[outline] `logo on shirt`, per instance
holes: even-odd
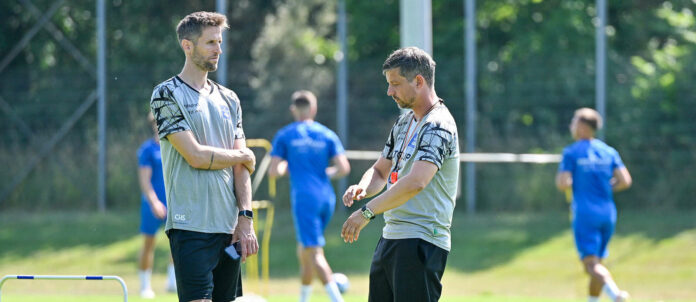
[[[307,137],[302,137],[304,138],[300,138],[291,140],[290,144],[294,147],[309,147],[313,148],[322,149],[326,147],[326,142],[318,140],[312,140],[311,138]]]
[[[198,103],[193,103],[195,104],[184,104],[184,106],[190,115],[191,114],[197,113],[202,111]]]
[[[230,109],[226,104],[224,105],[220,105],[219,107],[220,113],[221,111],[222,118],[227,120],[231,119],[231,114]]]
[[[174,221],[179,222],[186,222],[187,220],[187,216],[184,214],[174,214],[173,217]]]
[[[411,138],[410,142],[409,140],[408,148],[414,148],[416,144],[416,135],[413,135]]]

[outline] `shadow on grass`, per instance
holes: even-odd
[[[480,213],[471,217],[459,211],[455,213],[452,230],[452,250],[448,258],[448,266],[466,272],[476,272],[507,263],[523,252],[558,236],[569,229],[568,213],[564,211],[533,213]],[[78,246],[85,246],[96,249],[122,241],[129,240],[138,235],[139,213],[132,212],[91,213],[0,213],[0,259],[25,259],[45,250],[58,251]],[[384,225],[383,218],[379,217],[368,225],[362,232],[358,241],[352,244],[344,243],[340,237],[341,226],[350,212],[338,208],[325,233],[326,242],[325,253],[334,271],[352,274],[364,274],[368,272],[372,255]],[[684,231],[696,228],[695,211],[646,211],[620,211],[617,232],[618,236],[638,235],[656,242],[672,237]],[[296,250],[295,232],[290,211],[286,206],[278,205],[270,245],[270,273],[275,278],[296,277],[299,272]],[[164,235],[158,237],[155,263],[160,270],[167,266],[168,246]],[[130,251],[117,261],[126,265],[134,265],[137,260],[137,251]],[[262,221],[256,223],[257,230],[262,227]]]
[[[470,217],[463,213],[456,212],[453,224],[453,249],[448,258],[448,266],[469,272],[483,270],[507,262],[521,252],[544,242],[568,229],[568,214],[563,212],[547,213],[507,214],[501,215],[486,213]],[[361,233],[359,240],[353,244],[344,243],[340,237],[340,229],[348,214],[338,212],[333,218],[325,234],[327,243],[325,247],[326,256],[334,271],[348,273],[367,273],[376,244],[380,237],[384,223],[381,217],[370,223]],[[276,219],[278,227],[274,229],[271,254],[271,274],[275,276],[293,276],[298,274],[298,264],[295,254],[295,237],[290,213],[278,213]]]
[[[517,255],[559,236],[570,230],[569,215],[567,211],[554,211],[537,213],[480,213],[470,217],[461,212],[455,212],[452,230],[453,234],[452,243],[453,248],[448,257],[448,267],[455,268],[465,272],[477,272],[504,264],[514,259]],[[340,229],[348,214],[337,210],[325,234],[326,241],[325,252],[328,260],[334,271],[348,273],[367,273],[375,246],[381,235],[381,229],[384,223],[381,217],[370,223],[363,231],[358,242],[351,244],[344,243],[340,237]],[[619,211],[619,219],[616,236],[628,236],[636,234],[657,242],[674,236],[684,231],[696,228],[696,222],[693,218],[696,211],[666,211],[658,212],[643,210]],[[271,246],[271,275],[279,277],[298,275],[298,265],[295,254],[295,235],[289,211],[278,211]],[[568,253],[576,253],[574,249]]]
[[[627,210],[623,211],[619,209],[616,229],[616,233],[622,235],[637,235],[657,242],[674,236],[686,230],[696,229],[696,210],[649,209],[645,210]]]
[[[76,246],[101,247],[131,238],[139,232],[139,220],[134,210],[133,213],[115,212],[102,214],[92,213],[69,213],[63,212],[42,214],[30,213],[0,213],[0,241],[3,245],[0,249],[0,259],[7,257],[18,257],[27,258],[38,252],[49,250],[56,251]]]

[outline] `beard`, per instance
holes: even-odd
[[[199,68],[208,72],[212,72],[216,70],[217,68],[217,63],[213,63],[208,60],[202,56],[196,51],[195,50],[192,59],[193,63]]]
[[[411,109],[414,102],[414,99],[411,99],[407,102],[403,101],[402,99],[395,96],[393,98],[397,104],[400,109]]]

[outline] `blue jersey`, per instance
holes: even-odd
[[[570,172],[573,180],[572,184],[573,196],[572,209],[575,216],[591,216],[599,218],[608,218],[615,220],[616,212],[610,180],[615,169],[625,167],[617,151],[602,141],[597,139],[590,140],[579,140],[564,149],[562,160],[559,167],[559,172]]]
[[[162,169],[162,163],[160,150],[160,146],[153,138],[144,142],[137,151],[138,159],[138,163],[140,167],[151,167],[152,173],[150,181],[155,192],[160,201],[166,204],[166,198],[163,174]],[[147,203],[146,197],[142,194],[142,201]]]
[[[277,156],[287,161],[291,184],[291,197],[293,204],[308,202],[335,202],[335,194],[329,178],[325,171],[333,157],[344,153],[344,149],[337,135],[328,128],[317,122],[310,122],[300,121],[291,124],[279,130],[273,142],[272,156]]]

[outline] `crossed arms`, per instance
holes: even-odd
[[[254,172],[256,160],[252,151],[246,147],[245,139],[235,139],[232,150],[203,145],[199,144],[192,132],[187,130],[167,135],[167,139],[182,156],[190,166],[197,169],[216,170],[233,167],[235,194],[239,210],[252,210],[251,199],[251,187],[250,174]],[[253,220],[243,217],[239,217],[237,226],[234,231],[232,242],[240,241],[242,262],[244,262],[248,256],[258,253],[258,244],[253,227]]]

